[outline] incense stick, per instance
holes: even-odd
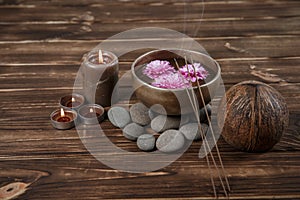
[[[218,175],[220,181],[226,197],[228,197],[228,196],[224,183],[223,184],[222,174],[221,174],[217,164],[214,158],[213,153],[210,152],[210,155],[213,163],[217,171]],[[205,112],[208,120],[209,121],[210,121],[208,113],[206,108],[204,107]],[[209,122],[209,125],[212,135],[214,135],[214,132],[212,130],[212,124]],[[205,142],[208,148],[209,148],[209,145],[207,140],[205,138]],[[220,163],[223,170],[223,165],[221,161],[221,157],[219,157]],[[218,147],[216,144],[216,146],[217,152],[220,152],[218,151]],[[225,178],[226,180],[226,176],[224,176]],[[220,155],[219,154],[219,153],[216,154]],[[202,101],[204,102],[203,99]],[[215,144],[217,143],[215,142]],[[199,88],[199,85],[198,86]],[[214,139],[214,136],[213,137]],[[215,141],[215,138],[214,140]]]
[[[194,112],[198,121],[199,118],[198,125],[200,124],[200,121],[199,117],[197,113],[198,113],[196,102],[196,98],[194,92],[192,92],[194,100],[192,100],[192,99],[189,92],[187,88],[185,88],[186,91],[191,104]],[[216,199],[217,197],[216,189],[213,177],[212,169],[211,168],[209,158],[206,156],[206,161],[209,169],[211,182],[212,184],[214,195]],[[203,142],[204,142],[204,136],[203,131],[200,125],[201,137]],[[175,57],[174,59],[175,63],[178,70],[179,70],[179,66],[177,61]],[[205,146],[204,144],[204,148],[205,154],[207,154],[206,144]],[[182,76],[181,74],[182,78],[184,78],[183,75]]]
[[[208,142],[205,138],[202,128],[200,118],[198,114],[199,113],[198,111],[197,100],[195,96],[194,92],[192,92],[193,100],[191,97],[186,87],[186,89],[189,99],[191,103],[198,123],[198,127],[200,131],[200,133],[204,146],[205,155],[209,154],[216,169],[218,173],[218,176],[220,181],[226,197],[229,199],[229,197],[224,184],[222,176],[224,176],[226,184],[228,191],[230,191],[230,187],[227,176],[226,175],[224,167],[218,147],[215,136],[214,137],[214,132],[212,128],[212,124],[206,107],[205,106],[205,102],[199,81],[197,79],[197,85],[201,99],[202,103],[204,106],[205,113],[208,120],[210,130],[213,136],[213,139],[215,144],[218,157],[222,170],[222,175],[215,160],[212,152],[210,151],[208,152],[209,148],[210,147]],[[210,164],[209,158],[206,156],[206,157],[207,162],[210,172],[211,181],[212,183],[215,197],[217,198],[216,190],[212,173],[212,170]],[[191,74],[190,76],[187,60],[185,55],[185,62],[188,69],[188,74],[190,77],[190,81],[191,79]],[[193,64],[193,60],[191,56],[191,62],[194,69],[194,72],[196,72],[195,66]],[[174,58],[176,65],[179,71],[179,66],[177,60]],[[182,78],[184,78],[182,74]],[[192,85],[191,81],[190,82]]]
[[[203,133],[200,119],[198,115],[198,109],[196,113],[196,117],[198,124],[200,131],[201,129],[201,134],[203,134],[203,143],[205,144],[204,146],[205,148],[207,144],[208,151],[214,165],[218,173],[218,176],[225,194],[226,197],[228,197],[228,195],[222,179],[222,176],[216,163],[212,152],[210,150],[209,152],[210,147],[208,142],[205,138],[204,140],[204,135]],[[210,120],[205,104],[204,98],[202,98],[201,97],[202,102],[202,104],[206,113],[208,121],[210,121]],[[196,79],[197,83],[197,86],[202,97],[204,97],[203,96],[200,85],[198,79]],[[188,65],[186,55],[185,57],[185,63],[187,67],[188,71],[188,75],[190,76],[190,80],[191,80],[191,76],[190,74]],[[191,59],[192,66],[194,71],[195,74],[196,72],[196,70],[193,64],[193,60]],[[194,102],[196,105],[197,100],[194,96]],[[209,125],[212,131],[212,126],[210,122]],[[207,151],[206,149],[206,153],[207,155]],[[217,145],[216,148],[218,148]],[[213,131],[212,133],[214,134]],[[192,85],[192,82],[191,83]]]
[[[230,191],[230,187],[229,183],[224,167],[223,163],[219,150],[218,146],[214,133],[212,126],[211,120],[210,120],[208,112],[206,107],[204,106],[205,113],[208,120],[209,125],[212,135],[215,145],[218,157],[222,170],[222,172],[224,176],[228,191]],[[197,84],[201,98],[203,105],[205,104],[204,98],[201,89],[199,81],[197,79]],[[194,71],[196,71],[192,57],[191,58],[191,62],[194,69]],[[220,180],[223,187],[223,189],[225,189],[224,187],[223,181],[221,178]],[[221,175],[218,169],[217,168],[219,175]],[[227,193],[226,190],[223,191],[226,193]],[[213,161],[215,164],[214,158]]]

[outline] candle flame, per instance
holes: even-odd
[[[75,98],[73,96],[71,100],[73,102],[75,102]]]
[[[65,117],[65,113],[62,107],[61,109],[61,117]]]
[[[90,108],[89,112],[90,110],[90,113],[93,113],[93,108]]]
[[[102,64],[104,63],[102,51],[100,49],[98,55],[99,63]]]

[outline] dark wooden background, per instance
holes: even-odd
[[[219,145],[232,189],[231,199],[300,199],[300,73],[300,23],[300,0],[205,0],[205,13],[201,20],[202,1],[198,0],[190,0],[184,10],[184,0],[146,1],[120,0],[116,1],[92,0],[85,1],[77,0],[0,0],[0,160],[0,195],[7,194],[0,199],[71,199],[75,200],[96,199],[160,199],[205,199],[212,198],[213,194],[206,162],[197,158],[200,143],[194,143],[180,159],[163,169],[154,172],[138,174],[121,172],[109,168],[100,163],[87,152],[80,140],[75,129],[64,131],[55,130],[50,124],[49,114],[58,107],[58,98],[71,92],[74,80],[83,54],[89,51],[103,40],[115,34],[129,29],[149,26],[170,28],[193,36],[222,66],[222,77],[227,88],[241,81],[254,79],[268,83],[279,91],[286,99],[290,113],[290,123],[281,141],[269,153],[255,154],[239,152],[220,139]],[[114,128],[108,122],[104,122],[104,126],[113,142],[126,149],[136,149],[135,144],[124,139],[120,130]],[[138,53],[120,59],[120,72],[125,72]],[[224,198],[219,181],[217,187],[220,198]],[[188,14],[185,20],[184,11]]]

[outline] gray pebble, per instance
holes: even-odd
[[[205,108],[203,108],[199,110],[199,113],[200,121],[203,122],[207,120],[207,116],[205,110]],[[197,122],[197,119],[194,113],[191,113],[190,116],[190,121],[193,122]],[[206,106],[207,111],[209,116],[211,116],[211,106],[212,105],[208,104]]]
[[[138,148],[144,151],[150,151],[154,149],[155,145],[155,137],[153,135],[149,134],[144,134],[140,136],[139,136],[137,140],[137,144]]]
[[[185,137],[188,140],[200,140],[201,138],[201,131],[200,133],[198,123],[190,123],[181,127],[179,130]],[[201,128],[203,132],[204,136],[205,135],[208,129],[208,125],[203,123],[201,123]]]
[[[181,120],[181,125],[184,125],[190,122],[190,119],[188,115],[182,115]]]
[[[132,121],[143,126],[150,124],[151,120],[148,113],[149,113],[149,109],[143,104],[141,103],[137,103],[133,105],[132,105],[130,109],[130,113]]]
[[[149,108],[149,113],[148,113],[151,120],[152,120],[159,115],[160,114],[158,114],[152,110],[150,109]]]
[[[167,130],[159,136],[156,142],[156,145],[157,149],[163,152],[168,153],[174,152],[179,150],[183,147],[185,143],[185,139],[182,133],[176,130]]]
[[[181,118],[179,117],[173,117],[162,115],[160,115],[156,117],[151,121],[151,127],[154,131],[159,132],[164,132],[165,130],[172,129],[178,129],[180,125]]]
[[[144,128],[141,126],[135,123],[131,123],[129,124],[123,129],[123,133],[124,137],[130,140],[136,141],[139,136],[144,134]]]
[[[167,115],[167,113],[164,107],[163,106],[159,104],[154,104],[156,105],[151,106],[149,110],[149,116],[151,120],[152,120],[159,115]]]
[[[108,112],[108,118],[113,125],[117,127],[122,128],[124,127],[131,122],[130,114],[129,113],[125,108],[121,107],[112,107]]]
[[[205,107],[200,110],[200,119],[206,120],[207,118],[207,114],[206,116],[205,108],[207,110],[208,116],[211,116],[212,109],[210,104],[207,104]]]

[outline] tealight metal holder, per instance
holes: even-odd
[[[85,103],[85,99],[83,95],[75,93],[72,93],[72,94],[61,97],[59,103],[62,108],[67,109],[72,109],[77,110]]]
[[[73,128],[75,125],[75,121],[77,120],[77,116],[78,116],[76,111],[69,109],[65,109],[61,108],[54,111],[50,114],[51,123],[54,128],[61,130],[65,130]],[[69,120],[70,121],[59,120],[63,118],[68,118]],[[63,117],[61,114],[61,109],[63,109],[64,115]]]
[[[94,124],[98,124],[102,121],[104,120],[105,115],[105,111],[103,107],[97,104],[88,104],[83,106],[78,110],[78,114],[80,118],[82,123],[85,124],[90,124],[88,125]]]

